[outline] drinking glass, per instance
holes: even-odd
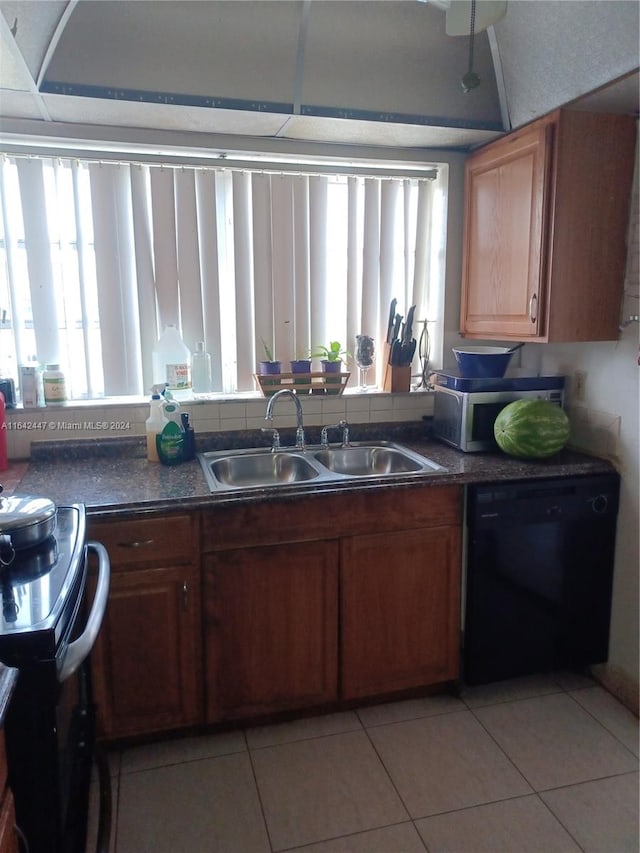
[[[374,340],[370,335],[356,335],[355,362],[359,370],[359,382],[360,390],[367,390],[367,375],[369,368],[373,365],[375,358],[375,345]]]

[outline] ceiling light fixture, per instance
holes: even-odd
[[[418,0],[418,2],[426,2],[445,12],[445,31],[448,36],[464,36],[470,34],[470,0]],[[475,33],[479,33],[498,22],[507,14],[507,0],[481,0],[477,5],[474,24]]]

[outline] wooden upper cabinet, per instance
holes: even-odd
[[[466,162],[461,311],[461,333],[470,338],[555,342],[614,340],[618,335],[626,256],[626,240],[633,173],[636,129],[632,117],[565,110],[559,110],[471,154]]]
[[[465,312],[463,329],[468,333],[492,333],[499,328],[506,334],[524,338],[538,335],[540,326],[538,308],[541,280],[541,246],[545,196],[545,185],[549,159],[548,126],[531,130],[471,158],[467,166],[465,269],[463,297]]]

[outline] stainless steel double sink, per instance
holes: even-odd
[[[270,488],[288,486],[314,486],[323,484],[416,474],[430,474],[445,473],[446,469],[435,462],[399,444],[391,442],[367,442],[334,447],[312,446],[303,451],[293,448],[285,448],[275,451],[264,448],[204,452],[197,454],[212,492]]]

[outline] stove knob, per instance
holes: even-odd
[[[600,494],[593,498],[591,502],[592,506],[592,510],[597,514],[601,514],[605,513],[608,507],[608,498],[605,494]]]

